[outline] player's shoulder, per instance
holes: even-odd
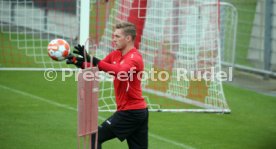
[[[116,59],[121,56],[121,52],[117,50],[114,50],[110,52],[107,57],[108,57],[112,60]]]
[[[110,55],[121,55],[121,52],[118,50],[114,50],[110,52]]]
[[[131,53],[127,56],[131,59],[142,59],[142,56],[138,49],[134,48],[136,49],[131,50]]]

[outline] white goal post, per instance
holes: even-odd
[[[225,98],[221,81],[217,80],[212,81],[184,80],[177,80],[177,69],[181,68],[188,72],[200,72],[219,73],[221,70],[221,40],[220,27],[223,26],[222,30],[229,33],[228,29],[235,31],[236,11],[233,6],[226,3],[220,3],[216,0],[203,1],[165,0],[161,1],[157,0],[148,0],[145,6],[145,0],[137,0],[129,1],[120,0],[115,2],[114,7],[111,11],[100,42],[98,43],[97,56],[102,58],[109,53],[111,49],[112,25],[119,21],[130,21],[133,17],[137,20],[144,19],[143,30],[139,47],[144,59],[145,65],[145,72],[151,74],[152,68],[161,71],[166,71],[170,76],[167,81],[151,81],[150,78],[144,80],[143,85],[144,92],[155,95],[154,99],[149,96],[145,97],[147,101],[151,111],[182,112],[216,112],[229,113],[230,111]],[[115,95],[106,96],[106,94],[102,94],[103,101],[106,102],[102,108],[103,111],[109,111],[115,107],[112,101]],[[112,92],[113,86],[109,83],[103,83],[103,90]],[[187,103],[195,106],[199,108],[186,109],[181,103]],[[223,17],[229,16],[228,23],[231,22],[233,26],[225,26]],[[235,44],[233,40],[228,39],[225,44]],[[162,101],[162,98],[171,102]],[[138,28],[142,25],[139,23]],[[138,16],[130,16],[135,14]],[[215,71],[211,72],[212,68]]]
[[[237,11],[233,5],[215,0],[108,0],[92,0],[88,1],[74,0],[65,0],[70,4],[64,5],[64,0],[48,1],[42,1],[24,0],[12,1],[0,0],[0,40],[2,44],[0,46],[1,51],[0,70],[42,71],[51,68],[62,71],[64,68],[76,70],[66,64],[52,61],[48,56],[46,51],[46,47],[49,41],[55,38],[62,38],[68,41],[72,48],[78,43],[83,44],[99,58],[103,58],[113,49],[112,44],[112,39],[113,25],[120,21],[128,21],[133,22],[137,25],[138,37],[136,44],[143,56],[145,67],[145,72],[150,76],[156,77],[160,74],[161,78],[166,74],[170,76],[166,81],[160,80],[154,81],[145,75],[143,79],[143,85],[144,95],[150,111],[177,112],[215,112],[228,113],[231,111],[225,98],[221,79],[210,80],[213,75],[220,72],[222,63],[230,65],[234,63],[235,37],[237,21]],[[112,111],[116,110],[115,99],[113,91],[113,85],[108,75],[103,73],[105,80],[100,83],[99,102],[99,111]],[[179,73],[186,73],[186,77],[179,78]],[[199,80],[201,76],[204,80]],[[11,58],[7,55],[13,55]]]

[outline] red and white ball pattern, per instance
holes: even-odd
[[[69,45],[65,40],[61,39],[55,39],[51,41],[48,45],[48,54],[53,60],[60,61],[64,60],[69,54],[70,52],[70,47]]]

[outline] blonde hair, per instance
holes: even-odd
[[[135,40],[136,36],[136,26],[133,24],[129,22],[119,22],[121,23],[117,23],[115,26],[115,29],[122,29],[124,33],[126,36],[130,35],[131,36],[133,41]]]

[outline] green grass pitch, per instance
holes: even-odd
[[[76,109],[77,101],[76,82],[73,77],[69,78],[62,82],[60,77],[56,81],[50,82],[44,79],[43,72],[4,71],[0,71],[0,149],[68,149],[77,148],[77,114]],[[259,94],[254,92],[227,85],[223,85],[227,101],[232,111],[231,114],[184,113],[150,113],[149,130],[149,149],[180,149],[184,148],[205,149],[241,149],[245,149],[276,148],[276,98]],[[0,67],[11,67],[12,63],[22,63],[31,67],[39,67],[34,61],[41,61],[42,57],[26,57],[26,51],[22,50],[17,50],[18,43],[14,41],[8,42],[8,38],[16,39],[24,37],[14,35],[8,36],[0,33],[1,44],[7,47],[11,45],[13,52],[5,51],[0,48]],[[247,31],[245,35],[238,35],[241,39],[237,41],[237,61],[238,63],[250,65],[244,60],[247,54],[247,49],[242,48],[241,45],[248,45],[251,27],[240,23],[238,29],[239,32]],[[115,139],[107,142],[103,145],[103,149],[127,149],[127,144]],[[245,5],[236,5],[237,8],[241,7],[254,11],[256,4],[251,0],[244,0]],[[239,20],[248,20],[249,22],[253,20],[253,14],[249,16],[242,12],[239,15]],[[108,117],[112,113],[100,113],[99,122]],[[27,46],[34,43],[31,40],[30,43],[20,42],[21,46]],[[35,52],[31,49],[27,54],[31,55]],[[39,43],[46,46],[48,41],[44,43]],[[231,1],[232,2],[240,3],[240,1]]]
[[[42,72],[2,71],[1,70],[0,78],[0,148],[7,149],[53,149],[77,148],[77,137],[76,86],[77,82],[72,77],[63,82],[60,78],[52,82],[45,80]],[[186,148],[206,149],[221,148],[246,148],[251,149],[256,148],[271,148],[276,147],[276,108],[276,101],[275,97],[267,96],[227,85],[224,85],[226,97],[232,112],[231,114],[182,113],[150,113],[149,130],[149,149],[166,149],[173,148],[177,149]],[[103,144],[103,148],[127,149],[127,142],[121,143],[116,139]],[[112,113],[100,113],[100,122]]]

